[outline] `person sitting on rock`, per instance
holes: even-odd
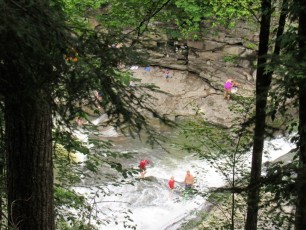
[[[229,100],[230,98],[231,90],[233,86],[233,79],[228,79],[224,85],[224,99],[225,99]]]
[[[234,87],[238,87],[239,85],[240,84],[232,79],[228,79],[224,85],[224,99],[225,99],[229,100],[231,95],[231,92]]]

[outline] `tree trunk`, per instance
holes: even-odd
[[[305,194],[306,188],[306,102],[306,76],[305,69],[303,69],[301,73],[303,76],[299,83],[299,137],[299,164],[297,182],[297,199],[296,203],[295,226],[295,230],[302,230],[306,229],[306,198]],[[299,56],[298,61],[305,63],[306,60],[305,55],[305,50],[306,46],[305,42],[306,36],[306,4],[304,0],[300,0],[298,10],[299,8],[299,29],[298,33],[299,37]],[[304,68],[302,64],[301,67]]]
[[[6,189],[5,183],[6,185],[6,180],[4,172],[5,164],[5,160],[4,156],[3,156],[5,152],[3,148],[1,148],[0,165],[0,200],[0,229],[3,229],[4,219],[4,215],[5,211],[4,206],[5,205],[4,202],[3,202],[6,196],[6,192],[5,187]],[[1,136],[2,138],[2,133]]]
[[[1,108],[0,113],[0,229],[3,229],[4,223],[6,223],[4,214],[5,212],[5,205],[4,201],[6,196],[6,185],[5,166],[5,157],[4,138],[4,122],[3,120],[4,112]]]
[[[22,94],[25,92],[16,87],[16,91],[5,98],[5,114],[7,149],[7,172],[8,204],[9,226],[23,230],[51,230],[55,229],[54,219],[53,186],[52,138],[52,125],[50,104],[48,100],[49,98],[44,91],[37,90],[30,95]]]
[[[256,81],[256,108],[255,127],[253,139],[253,144],[252,161],[250,181],[247,201],[248,205],[247,210],[247,216],[245,229],[250,230],[257,229],[257,223],[259,196],[260,189],[259,185],[261,174],[262,156],[264,141],[265,122],[266,116],[266,108],[268,91],[270,86],[271,81],[271,77],[265,75],[265,65],[267,61],[265,56],[268,52],[268,47],[270,30],[271,10],[271,0],[262,0],[261,7],[262,16],[261,17],[260,30],[258,59],[258,63]]]

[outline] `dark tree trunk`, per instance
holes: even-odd
[[[3,215],[5,212],[4,206],[4,202],[3,202],[6,196],[6,189],[5,191],[6,185],[6,181],[4,172],[5,164],[4,165],[5,160],[4,155],[3,157],[5,151],[1,147],[0,165],[0,229],[3,229],[4,220],[4,216]]]
[[[5,210],[4,205],[5,205],[4,201],[6,196],[6,188],[5,167],[5,157],[4,138],[4,127],[3,116],[4,114],[2,108],[0,111],[0,229],[3,229],[5,219],[4,216]]]
[[[53,173],[52,150],[52,125],[50,104],[48,95],[43,91],[37,90],[30,95],[23,94],[23,91],[16,87],[16,91],[5,98],[5,115],[7,139],[7,177],[8,203],[9,225],[20,230],[51,230],[55,229],[54,219],[53,190]]]
[[[247,216],[245,229],[250,230],[257,229],[257,224],[258,208],[260,187],[259,186],[259,182],[261,174],[262,156],[264,141],[265,122],[266,116],[266,108],[268,92],[270,86],[271,80],[271,76],[267,76],[265,73],[265,65],[267,61],[265,56],[268,52],[268,47],[270,30],[271,10],[271,0],[262,0],[261,7],[262,17],[261,15],[259,46],[258,59],[258,63],[256,81],[256,108],[255,127],[253,139],[254,141],[253,145],[252,160],[251,172],[249,188],[247,201],[248,205],[247,210]]]
[[[295,227],[296,230],[302,230],[306,229],[306,197],[305,193],[306,189],[306,75],[305,69],[301,71],[303,76],[299,83],[299,137],[299,165],[297,181],[297,199],[296,204]],[[298,34],[299,36],[299,56],[298,60],[301,61],[305,65],[306,58],[305,57],[305,50],[306,46],[305,42],[306,36],[306,5],[305,0],[299,0],[299,28]]]

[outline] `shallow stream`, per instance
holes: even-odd
[[[138,153],[135,158],[122,161],[123,167],[128,167],[137,168],[138,164],[141,159],[148,159],[153,163],[148,168],[146,175],[147,179],[139,179],[139,175],[129,179],[134,185],[124,183],[120,186],[115,185],[111,180],[106,182],[105,191],[109,192],[109,196],[104,196],[93,188],[91,189],[80,187],[75,189],[82,194],[97,192],[98,195],[95,200],[101,213],[98,214],[100,219],[109,223],[99,229],[103,230],[113,230],[130,229],[124,227],[133,226],[140,230],[172,230],[179,229],[182,224],[192,218],[196,217],[198,211],[205,209],[209,205],[201,195],[195,195],[184,198],[183,191],[183,182],[187,169],[195,176],[195,188],[203,193],[212,187],[222,186],[224,183],[222,176],[218,173],[205,162],[197,157],[182,151],[177,148],[173,148],[170,153],[157,146],[153,148],[137,139],[133,139],[128,137],[121,136],[117,137],[108,137],[113,141],[115,149],[121,151],[133,151]],[[271,161],[288,152],[294,145],[290,144],[285,138],[280,138],[265,143],[265,149],[266,155],[264,161],[269,160]],[[172,197],[170,194],[167,183],[171,176],[175,176],[176,186]],[[164,133],[169,136],[174,134],[170,131]]]

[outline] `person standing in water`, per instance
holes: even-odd
[[[173,175],[168,182],[168,184],[170,191],[169,196],[171,199],[173,192],[173,190],[175,186],[174,187],[175,181]]]
[[[191,171],[187,170],[184,182],[185,184],[185,189],[186,191],[191,189],[194,183],[194,176],[189,172]]]
[[[140,177],[143,178],[145,177],[145,175],[147,172],[146,166],[150,163],[149,162],[148,160],[143,160],[141,161],[140,161],[139,165],[140,173]]]
[[[191,171],[187,170],[184,182],[185,183],[185,187],[184,198],[183,197],[184,202],[186,202],[188,198],[190,190],[192,189],[194,182],[194,176],[189,172]]]

